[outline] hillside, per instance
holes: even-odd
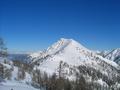
[[[72,80],[76,79],[75,78],[76,73],[79,73],[80,75],[84,75],[84,77],[86,77],[88,81],[94,80],[96,82],[100,80],[101,79],[103,84],[104,83],[109,84],[108,82],[115,80],[118,82],[118,77],[119,79],[120,73],[119,74],[120,67],[116,63],[107,59],[106,59],[92,51],[86,48],[82,45],[76,41],[72,39],[64,39],[62,38],[46,50],[42,52],[34,53],[30,55],[31,62],[29,62],[33,65],[35,70],[36,68],[46,72],[50,74],[50,75],[54,73],[59,74],[59,66],[62,65],[63,71],[62,69],[63,76]],[[108,81],[104,80],[105,77]],[[98,74],[99,72],[100,76]],[[96,75],[93,75],[94,74]]]

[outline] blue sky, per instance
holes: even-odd
[[[34,51],[40,50],[46,48],[56,41],[61,38],[71,38],[76,40],[85,46],[91,49],[103,50],[108,49],[119,48],[120,46],[120,1],[118,0],[1,0],[0,3],[0,36],[1,36],[5,39],[7,46],[10,50]]]

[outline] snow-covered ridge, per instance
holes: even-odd
[[[76,41],[72,39],[66,39],[62,38],[55,43],[49,47],[47,47],[49,48],[44,51],[40,51],[35,53],[30,54],[31,59],[34,59],[33,63],[35,60],[36,62],[36,59],[40,59],[46,57],[47,56],[51,56],[63,51],[63,50],[67,48],[67,50],[71,50],[72,52],[72,48],[76,49],[77,51],[82,50],[89,52],[95,53],[91,51],[86,48],[82,45]]]
[[[52,55],[53,54],[54,54],[59,51],[63,50],[65,48],[70,45],[73,45],[80,48],[80,49],[84,49],[88,50],[86,48],[76,41],[72,39],[67,39],[61,38],[60,40],[47,49],[47,52]]]
[[[35,68],[38,68],[51,74],[57,71],[57,70],[59,66],[60,61],[62,61],[66,63],[71,66],[77,66],[82,65],[89,66],[96,69],[101,71],[102,73],[104,69],[104,66],[103,68],[102,63],[104,63],[107,65],[105,66],[111,67],[111,66],[115,68],[116,68],[120,67],[114,62],[102,57],[103,56],[101,56],[97,54],[93,51],[90,50],[86,48],[82,45],[76,41],[72,39],[65,39],[63,38],[61,39],[48,48],[47,50],[33,54],[32,53],[32,57],[35,57],[30,59],[32,59],[31,64],[32,62],[35,66]],[[105,72],[107,73],[106,70]],[[110,70],[111,72],[111,69]]]
[[[116,49],[115,49],[106,54],[105,57],[110,60],[114,60],[116,57],[120,56],[120,48]]]
[[[110,60],[104,58],[97,54],[93,51],[90,50],[86,48],[82,45],[76,41],[72,39],[66,39],[62,38],[59,40],[51,46],[50,47],[49,46],[47,50],[34,53],[29,56],[33,59],[33,62],[37,61],[39,58],[39,60],[42,59],[47,56],[51,56],[55,57],[55,56],[57,53],[59,57],[64,57],[66,63],[67,59],[69,64],[70,62],[71,61],[69,60],[74,59],[74,63],[72,64],[75,64],[75,59],[76,61],[81,59],[82,60],[86,60],[84,61],[88,60],[91,60],[95,58],[96,57],[98,57],[110,64],[111,64],[117,67],[117,64],[111,61],[108,61]],[[79,63],[77,62],[77,64],[81,64]]]
[[[119,64],[120,66],[120,48],[115,49],[110,51],[103,51],[99,53],[98,54],[105,58],[115,62]]]
[[[53,55],[58,52],[61,51],[72,43],[73,43],[77,46],[82,48],[86,48],[84,47],[77,42],[72,39],[67,39],[61,38],[61,39],[49,47],[47,47],[49,48],[44,51],[41,51],[30,54],[30,55],[32,58],[39,57],[43,55],[44,56],[49,55]]]

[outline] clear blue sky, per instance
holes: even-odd
[[[87,47],[91,49],[95,49],[100,50],[116,48],[120,47],[120,0],[0,0],[0,36],[1,36],[5,39],[7,46],[10,50],[20,50],[24,51],[39,50],[46,48],[60,38],[72,38],[76,40]]]

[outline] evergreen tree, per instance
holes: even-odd
[[[5,45],[4,41],[0,36],[0,57],[6,57],[7,55],[7,49]]]
[[[17,80],[21,80],[25,79],[25,72],[22,68],[18,68],[17,79]]]
[[[0,36],[0,57],[4,58],[5,57],[7,56],[7,49],[5,45],[4,41]],[[0,68],[0,77],[2,78],[6,77],[3,75],[5,75],[4,71],[4,67],[1,63]]]

